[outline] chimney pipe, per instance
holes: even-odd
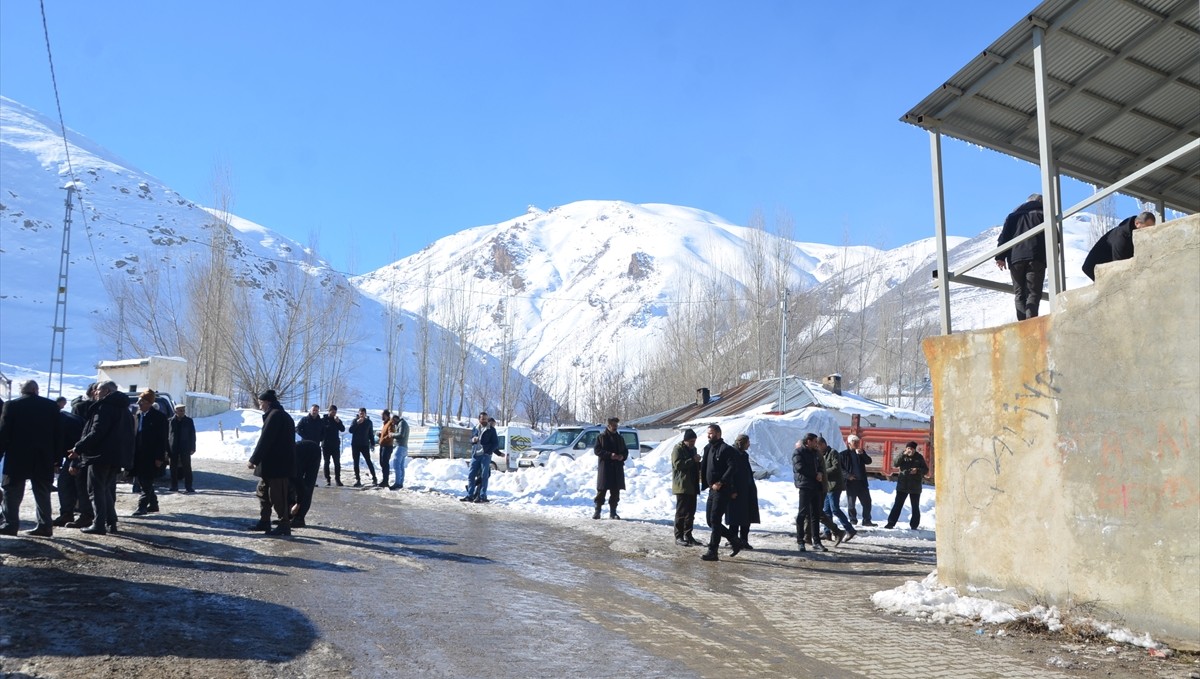
[[[710,390],[707,388],[699,388],[697,391],[696,405],[707,405],[710,401]]]
[[[841,379],[841,375],[836,373],[825,377],[823,381],[823,385],[826,390],[838,395],[842,395]]]

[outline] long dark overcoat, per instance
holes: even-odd
[[[605,431],[598,436],[593,450],[598,458],[597,490],[625,490],[624,466],[625,461],[628,457],[628,447],[620,433]]]
[[[0,452],[4,457],[4,475],[19,479],[29,479],[34,478],[50,480],[53,475],[53,466],[61,452],[62,430],[57,407],[54,401],[36,395],[23,395],[5,403],[0,418]]]
[[[74,448],[81,457],[85,466],[96,464],[119,466],[132,466],[134,439],[134,427],[129,409],[130,399],[124,392],[114,391],[104,398],[94,402],[89,407],[83,435]]]
[[[731,499],[728,515],[728,521],[731,526],[738,526],[761,522],[758,499],[757,487],[754,479],[748,451],[742,450],[734,446],[733,463],[737,468],[734,484],[738,497]]]
[[[152,406],[146,412],[135,415],[135,420],[138,424],[135,439],[133,467],[133,474],[138,477],[155,476],[161,466],[165,465],[168,459],[169,443],[169,422],[167,416]]]
[[[257,466],[259,476],[264,479],[281,478],[291,478],[295,473],[295,422],[277,402],[272,402],[268,410],[264,414],[264,424],[257,444],[249,462]]]

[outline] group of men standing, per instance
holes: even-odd
[[[344,486],[341,477],[341,433],[348,430],[338,415],[337,405],[330,405],[322,417],[318,404],[313,404],[308,414],[295,421],[284,410],[275,391],[268,389],[256,397],[263,414],[263,428],[247,466],[260,478],[255,492],[260,504],[260,519],[250,529],[276,536],[289,536],[293,528],[305,527],[323,460],[326,485]],[[369,455],[376,445],[373,424],[364,408],[360,408],[349,427],[354,465],[355,487],[362,487],[360,458],[366,463],[373,485],[398,490],[403,487],[409,428],[404,418],[385,409],[379,438],[381,482]],[[394,482],[388,486],[389,470],[394,470]],[[272,527],[272,513],[277,516],[277,525]]]
[[[376,444],[374,426],[365,408],[360,408],[349,427],[355,482],[354,487],[362,487],[360,461],[364,461],[372,478],[372,485],[398,490],[403,487],[408,444],[409,427],[407,421],[398,413],[394,414],[386,409],[382,411],[382,424],[379,440],[380,455],[379,464],[383,479],[381,483],[370,455]],[[296,434],[303,440],[318,444],[324,461],[324,477],[327,485],[343,486],[341,474],[342,433],[348,430],[338,414],[337,405],[330,405],[325,415],[321,416],[318,404],[312,404],[308,415],[302,417],[296,425]],[[394,472],[394,481],[389,485],[389,471]]]
[[[54,527],[80,528],[83,533],[99,535],[117,531],[115,492],[118,472],[123,469],[132,475],[141,492],[135,516],[160,511],[153,483],[164,465],[172,466],[172,491],[182,479],[188,492],[194,492],[190,459],[195,450],[195,429],[182,404],[176,407],[175,417],[169,418],[154,407],[156,393],[148,390],[138,396],[136,414],[130,407],[130,398],[111,381],[90,385],[86,398],[68,412],[64,397],[55,402],[40,396],[38,384],[32,380],[23,383],[20,397],[5,404],[0,417],[0,454],[4,461],[3,491],[4,497],[0,534],[16,535],[19,524],[19,508],[27,482],[34,494],[36,527],[26,534],[50,538]],[[50,494],[57,473],[60,516],[51,519]]]
[[[674,525],[675,541],[679,546],[705,546],[692,534],[698,496],[702,488],[707,488],[706,520],[712,531],[706,551],[701,558],[707,561],[719,561],[718,549],[723,539],[731,545],[731,557],[743,550],[753,549],[748,540],[751,524],[760,522],[757,491],[749,458],[750,439],[746,434],[738,435],[733,446],[724,442],[720,425],[712,424],[707,429],[707,442],[701,455],[696,448],[697,433],[691,429],[685,430],[681,441],[672,450],[672,491],[676,496],[676,512]]]
[[[692,533],[698,497],[702,489],[707,489],[706,520],[712,531],[702,560],[719,561],[718,548],[724,539],[731,547],[731,556],[752,548],[748,540],[750,525],[759,522],[757,490],[749,457],[750,440],[746,434],[739,435],[732,446],[723,440],[720,425],[712,424],[707,429],[708,442],[701,454],[696,451],[696,431],[687,428],[671,453],[672,490],[676,498],[674,533],[676,544],[683,546],[703,545]],[[852,435],[847,439],[850,448],[840,451],[833,450],[821,436],[810,432],[797,444],[792,457],[794,480],[800,498],[795,530],[800,551],[828,551],[821,540],[849,541],[857,535],[858,505],[862,508],[862,526],[874,526],[866,468],[873,460],[865,451],[860,437]],[[893,528],[906,500],[912,503],[910,525],[915,531],[920,521],[919,503],[922,484],[928,467],[915,442],[909,442],[895,464],[899,472],[896,499],[885,528]],[[848,518],[841,508],[841,495],[847,493]],[[840,530],[834,523],[835,518],[843,525]]]

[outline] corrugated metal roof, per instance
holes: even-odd
[[[1089,183],[1110,185],[1200,137],[1200,4],[1195,0],[1046,0],[902,117],[902,121],[1039,164],[1032,44],[1034,23],[1046,23],[1044,46],[1048,80],[1049,119],[1055,157],[1060,173]],[[1193,153],[1140,179],[1122,191],[1182,212],[1200,212],[1200,159]]]
[[[709,422],[753,412],[790,412],[813,406],[874,417],[889,417],[901,420],[928,421],[927,416],[906,409],[894,407],[848,392],[835,394],[825,389],[821,384],[794,376],[786,376],[784,382],[782,407],[779,401],[779,379],[769,379],[747,382],[722,392],[707,403],[691,403],[672,410],[624,421],[624,425],[642,429],[667,429],[688,423]]]

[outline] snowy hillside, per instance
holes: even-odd
[[[168,324],[176,321],[189,269],[210,254],[211,231],[220,220],[215,210],[205,209],[78,134],[69,131],[71,161],[83,207],[76,201],[73,206],[65,364],[67,374],[94,375],[97,361],[125,357],[155,345],[153,338],[142,337],[134,324],[119,326],[129,317],[122,310],[133,305],[129,296],[154,295],[155,313]],[[48,364],[54,317],[68,171],[63,142],[52,120],[10,99],[0,98],[0,321],[0,363],[44,370]],[[297,271],[310,279],[313,291],[340,286],[349,291],[351,301],[337,312],[351,316],[350,345],[338,393],[374,406],[384,399],[386,324],[403,328],[395,343],[400,365],[391,367],[395,378],[415,379],[417,358],[413,349],[420,321],[408,313],[390,317],[382,306],[359,294],[343,277],[298,243],[262,226],[226,213],[233,241],[228,248],[237,288],[251,292],[252,318],[274,315],[272,304],[294,291]],[[472,361],[486,366],[485,374],[498,371],[496,360],[477,352]],[[439,327],[431,327],[433,351],[447,344]],[[410,406],[421,404],[414,387],[407,388]]]
[[[442,325],[451,326],[464,308],[470,309],[467,328],[477,345],[499,356],[508,347],[515,365],[527,374],[552,375],[567,382],[598,373],[598,366],[623,366],[634,375],[679,306],[701,303],[718,305],[746,297],[750,275],[745,261],[756,236],[769,252],[781,247],[790,263],[789,285],[808,289],[837,279],[860,309],[904,279],[935,250],[932,238],[887,251],[864,246],[837,246],[781,240],[775,236],[732,224],[710,213],[678,206],[583,200],[547,211],[531,208],[526,215],[493,225],[475,227],[437,241],[416,254],[353,280],[379,301],[392,301],[417,314],[427,305],[430,316]],[[867,274],[884,285],[867,284]]]

